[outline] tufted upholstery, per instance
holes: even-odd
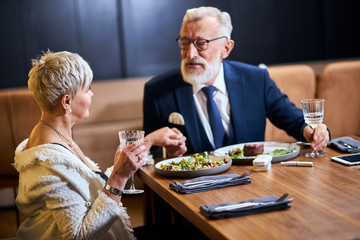
[[[75,125],[73,131],[74,139],[86,155],[98,162],[99,162],[101,169],[111,166],[113,162],[113,156],[119,141],[116,131],[128,129],[142,129],[142,106],[143,86],[151,77],[146,78],[114,80],[93,82],[92,87],[94,94],[89,118]],[[41,113],[39,106],[28,89],[9,89],[0,91],[0,127],[1,131],[0,152],[0,159],[1,163],[0,174],[0,188],[7,186],[17,186],[17,180],[18,176],[16,171],[11,164],[13,163],[15,149],[20,142],[29,136],[32,129],[40,119]]]
[[[100,168],[104,170],[113,164],[114,154],[119,143],[118,131],[130,129],[142,129],[142,109],[143,89],[144,85],[151,77],[118,80],[102,81],[94,82],[91,87],[94,94],[92,98],[92,104],[90,108],[90,114],[89,118],[76,124],[73,129],[74,139],[81,148],[84,153],[99,164]]]
[[[336,138],[341,136],[353,134],[360,135],[360,61],[346,61],[342,62],[339,62],[328,64],[324,69],[320,77],[318,84],[318,98],[325,98],[325,103],[324,122],[327,124],[332,134],[332,138]]]
[[[40,118],[41,112],[36,102],[29,91],[21,89],[22,90],[0,91],[0,102],[1,114],[0,121],[1,131],[0,152],[1,167],[0,170],[0,187],[9,186],[17,186],[17,173],[11,164],[13,163],[15,149],[20,142],[27,137],[28,137],[33,127]]]
[[[316,85],[315,74],[312,68],[306,65],[288,65],[286,66],[279,66],[269,67],[268,69],[270,77],[273,79],[282,92],[286,93],[289,98],[297,107],[301,108],[301,100],[305,98],[315,98]],[[295,139],[287,135],[285,131],[281,130],[276,127],[267,119],[267,124],[265,134],[265,140],[268,141],[292,142],[296,140]]]
[[[320,97],[325,99],[325,122],[329,127],[334,137],[352,134],[360,134],[360,61],[349,63],[333,63],[326,67],[318,82],[317,88],[313,70],[308,65],[294,65],[274,66],[268,68],[270,75],[282,91],[286,93],[295,104],[300,108],[300,100],[304,98]],[[73,130],[74,138],[86,155],[98,162],[101,169],[111,166],[113,162],[113,155],[119,142],[117,131],[127,129],[142,129],[142,110],[143,86],[151,77],[132,79],[117,79],[105,81],[97,81],[92,84],[92,90],[94,94],[89,118],[75,125]],[[7,187],[16,187],[18,183],[18,174],[12,166],[15,148],[21,141],[29,136],[31,130],[40,118],[40,110],[28,89],[7,89],[0,91],[0,131],[1,135],[0,148],[0,159],[1,163],[0,174],[0,188]],[[265,141],[277,141],[290,142],[295,140],[288,136],[283,131],[278,129],[268,121],[265,136]]]

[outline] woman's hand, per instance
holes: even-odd
[[[131,176],[134,173],[142,166],[144,162],[143,158],[147,154],[145,145],[144,144],[144,140],[140,140],[126,147],[125,149],[121,150],[120,144],[115,154],[114,161],[114,165],[113,170],[109,178],[107,183],[113,187],[123,190],[127,181]],[[121,197],[113,195],[107,191],[103,190],[107,195],[119,203]]]
[[[309,126],[311,125],[307,125],[304,129],[303,134],[305,138],[308,142],[311,142],[311,147],[313,151],[319,151],[325,149],[329,141],[329,133],[325,124],[320,124],[314,129]]]
[[[143,159],[146,154],[146,148],[144,144],[144,140],[140,140],[135,142],[124,149],[122,151],[120,146],[121,145],[119,145],[115,154],[113,174],[116,174],[118,178],[119,177],[128,179],[133,173],[137,171],[139,167],[141,167],[143,163]]]
[[[183,155],[187,150],[185,143],[186,139],[183,135],[178,129],[174,128],[171,129],[167,127],[163,127],[163,128],[157,130],[149,134],[145,137],[146,142],[145,143],[147,150],[149,151],[151,147],[155,145],[158,146],[162,146],[166,148],[168,155],[172,157],[179,156]]]

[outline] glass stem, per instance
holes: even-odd
[[[132,174],[131,177],[131,183],[130,190],[135,190],[134,176],[134,174]]]

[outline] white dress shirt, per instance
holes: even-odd
[[[226,133],[228,137],[229,133],[230,111],[230,106],[227,93],[224,76],[223,64],[221,64],[220,70],[218,75],[213,84],[215,88],[213,98],[219,110],[222,119],[222,123]],[[208,85],[200,84],[198,85],[193,85],[193,90],[194,94],[193,95],[197,111],[206,133],[212,145],[215,146],[212,132],[211,127],[209,121],[207,110],[207,100],[206,96],[203,91],[200,90]]]

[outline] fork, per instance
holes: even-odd
[[[308,142],[298,141],[294,143],[300,145],[310,146],[311,143]]]

